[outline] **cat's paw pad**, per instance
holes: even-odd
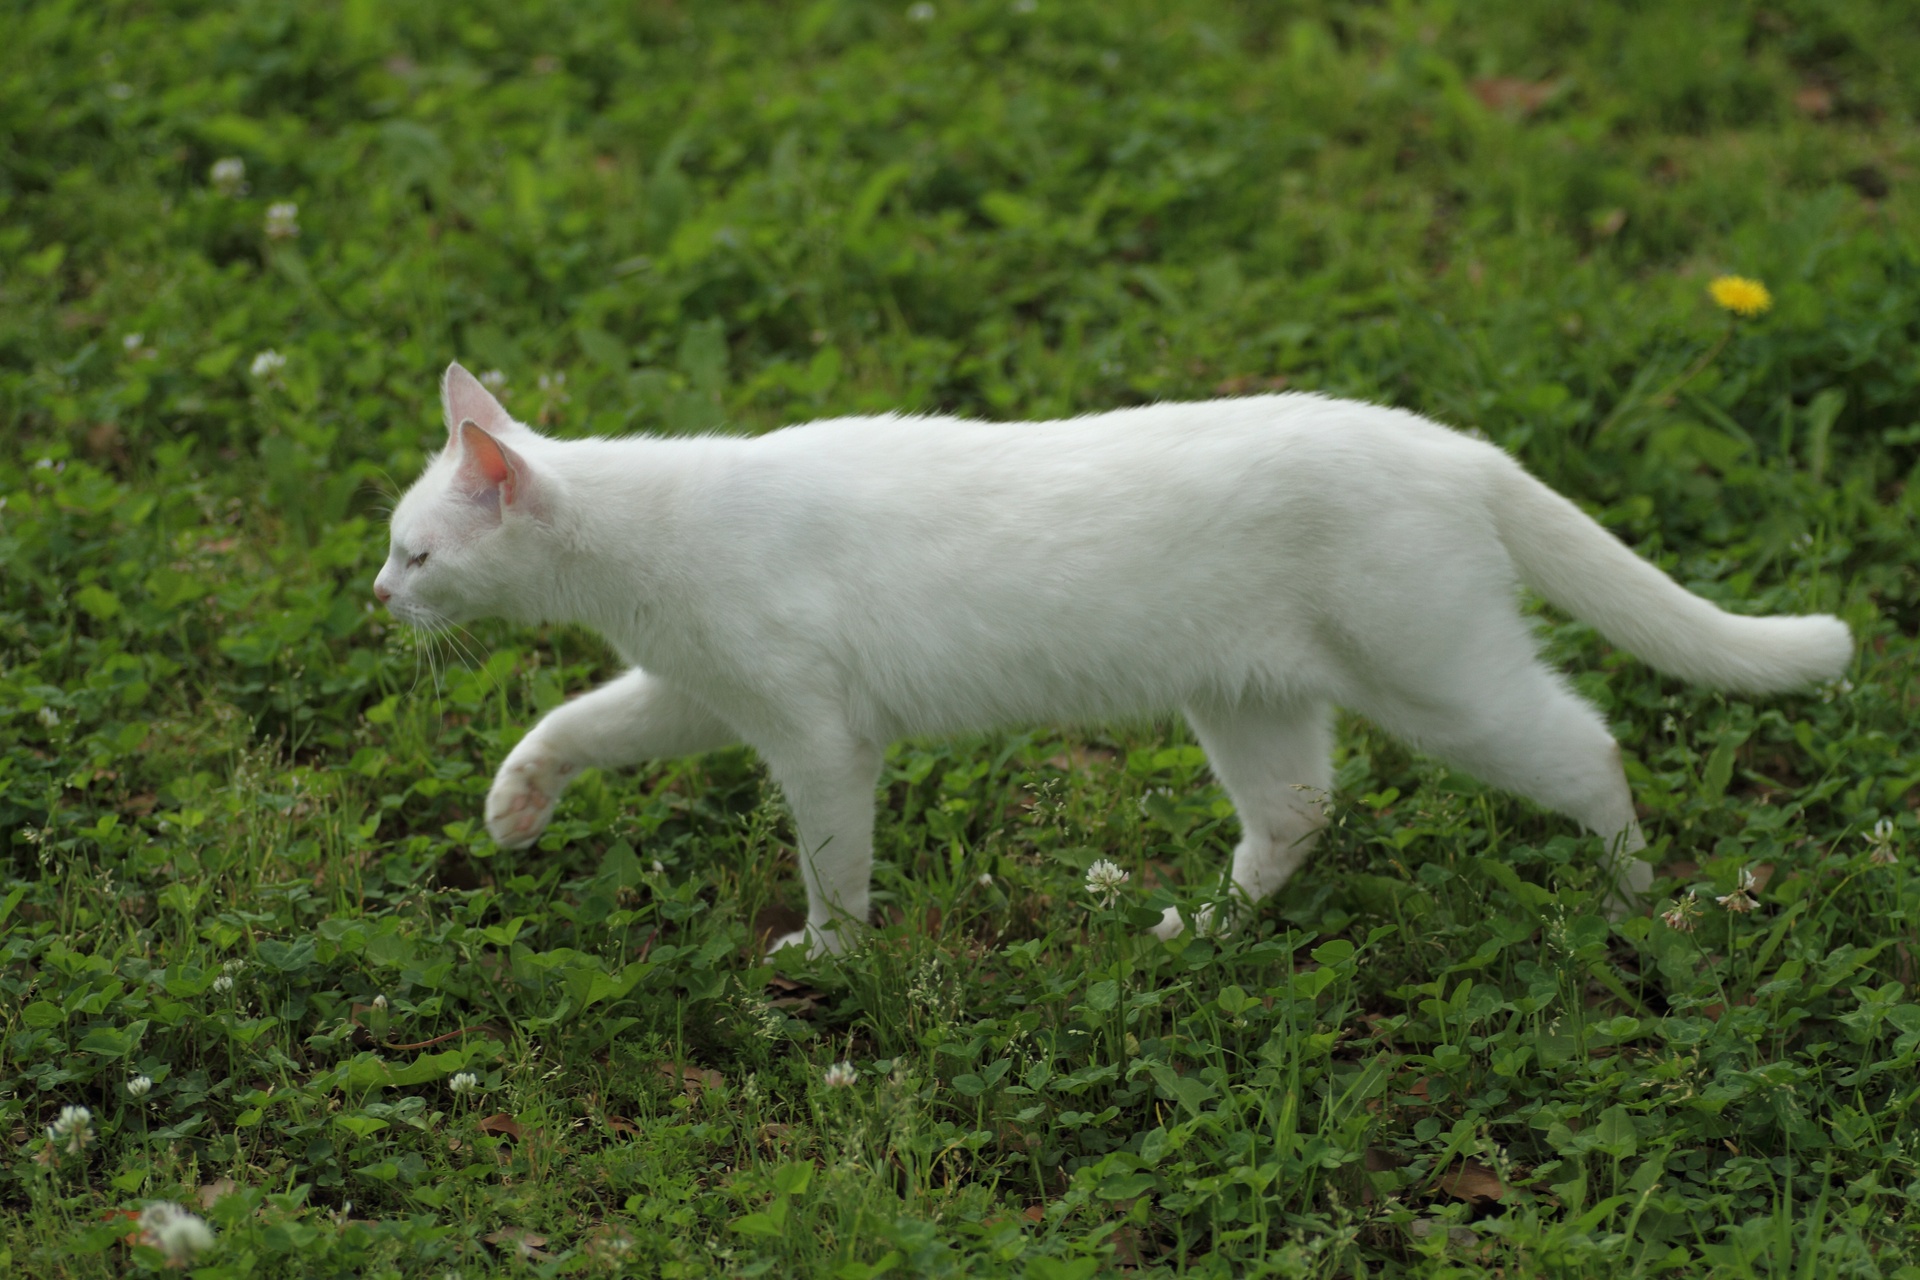
[[[503,849],[520,849],[532,844],[549,823],[562,791],[578,770],[537,749],[523,754],[517,748],[500,769],[487,798],[485,817],[489,833]]]

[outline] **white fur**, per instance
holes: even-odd
[[[1538,660],[1530,625],[1514,607],[1521,581],[1668,672],[1753,693],[1836,677],[1851,659],[1851,634],[1835,617],[1737,618],[1686,592],[1493,447],[1399,410],[1302,394],[1150,406],[1063,421],[1009,424],[887,417],[828,420],[752,438],[549,440],[518,424],[457,364],[444,387],[451,440],[394,511],[391,552],[375,586],[399,619],[426,626],[487,616],[582,623],[602,632],[634,670],[545,716],[506,759],[487,802],[488,830],[509,847],[532,842],[574,774],[745,741],[759,751],[795,814],[810,908],[805,943],[838,952],[867,917],[874,786],[889,741],[1024,721],[1090,721],[1182,710],[1243,819],[1230,884],[1247,901],[1273,893],[1300,863],[1323,819],[1331,704],[1353,708],[1423,750],[1584,823],[1623,855],[1622,894],[1649,883],[1627,783],[1602,717]]]

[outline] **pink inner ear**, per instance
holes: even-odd
[[[460,422],[458,431],[462,455],[459,474],[464,488],[478,500],[484,502],[498,501],[503,505],[511,505],[515,499],[520,460],[472,420]]]

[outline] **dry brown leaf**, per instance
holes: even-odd
[[[475,1127],[479,1132],[499,1135],[517,1142],[523,1137],[522,1128],[512,1116],[506,1113],[496,1113],[477,1122]]]
[[[718,1070],[686,1064],[661,1062],[656,1065],[659,1073],[668,1080],[679,1084],[688,1095],[696,1096],[703,1090],[721,1088],[725,1080]]]
[[[609,1115],[606,1119],[608,1127],[615,1133],[623,1136],[637,1134],[639,1131],[637,1126],[628,1118],[617,1115]]]
[[[1802,86],[1793,96],[1793,102],[1796,108],[1805,115],[1818,119],[1830,115],[1835,107],[1832,91],[1818,84],[1810,83]]]
[[[1456,1199],[1472,1202],[1489,1201],[1498,1202],[1508,1194],[1508,1189],[1490,1167],[1478,1161],[1466,1160],[1458,1163],[1441,1175],[1435,1184],[1438,1190]]]
[[[1038,1223],[1044,1220],[1045,1214],[1045,1207],[1041,1204],[1034,1204],[1028,1206],[1022,1213],[1023,1217],[1030,1221]]]
[[[1552,81],[1534,82],[1511,77],[1491,77],[1472,81],[1471,88],[1477,98],[1489,109],[1514,112],[1523,116],[1531,115],[1553,98],[1559,89],[1558,83]]]
[[[767,985],[770,992],[776,993],[768,1002],[772,1007],[785,1010],[795,1017],[809,1017],[826,998],[825,993],[812,987],[777,975],[770,979]]]
[[[511,1249],[522,1258],[535,1261],[549,1260],[552,1256],[543,1249],[548,1242],[547,1238],[524,1229],[508,1228],[490,1233],[482,1237],[483,1241],[500,1248]]]
[[[1036,1144],[1035,1139],[1022,1129],[1009,1124],[1000,1126],[996,1135],[999,1143],[1003,1149],[1020,1152],[1030,1151]]]
[[[628,1230],[618,1225],[603,1222],[595,1225],[587,1232],[582,1244],[582,1251],[590,1258],[600,1262],[616,1263],[630,1253],[634,1244],[634,1238]]]
[[[1387,1149],[1370,1146],[1363,1153],[1364,1168],[1369,1172],[1383,1172],[1401,1167],[1408,1162],[1405,1158]]]
[[[220,1200],[238,1190],[236,1183],[230,1178],[223,1177],[199,1187],[196,1197],[202,1209],[210,1209]]]

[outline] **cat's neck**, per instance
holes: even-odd
[[[685,516],[690,490],[713,471],[728,441],[703,439],[686,440],[637,437],[617,440],[551,441],[540,451],[539,463],[562,489],[564,518],[551,527],[552,571],[538,586],[538,608],[544,620],[574,623],[599,631],[623,651],[651,648],[696,565],[687,544],[693,533]]]

